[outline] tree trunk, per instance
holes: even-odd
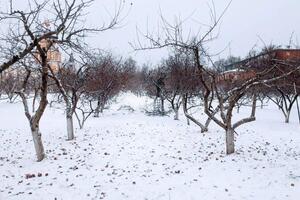
[[[177,108],[174,109],[175,115],[174,116],[174,120],[179,120],[179,109]]]
[[[235,152],[234,141],[234,129],[230,128],[229,127],[226,131],[226,153],[227,155],[231,154]]]
[[[240,111],[240,107],[242,106],[238,105],[237,106],[237,112],[239,115]]]
[[[96,118],[99,118],[100,110],[101,106],[101,102],[100,98],[98,98],[97,104],[97,108],[96,106],[94,116]],[[101,114],[103,112],[102,108],[101,110]]]
[[[263,109],[264,105],[263,103],[265,102],[262,100],[260,100],[261,104],[260,108]]]
[[[9,100],[9,104],[10,102],[12,105],[13,101],[13,96],[14,98],[13,94],[14,93],[8,95]]]
[[[94,116],[95,118],[99,118],[100,114],[100,108],[97,106],[95,110]]]
[[[212,120],[212,119],[208,117],[206,121],[205,126],[206,131],[208,131],[208,127]]]
[[[164,115],[165,113],[164,104],[164,100],[161,96],[161,115]]]
[[[252,105],[251,116],[249,117],[254,118],[255,118],[256,114],[257,99],[257,95],[255,93],[252,98]]]
[[[298,100],[298,96],[296,100],[297,110],[299,123],[300,125],[300,110]]]
[[[95,110],[94,116],[95,118],[99,118],[100,114],[100,107],[98,104]]]
[[[67,124],[67,130],[68,140],[73,140],[74,138],[74,130],[73,119],[72,115],[68,115],[66,116]]]
[[[285,123],[289,123],[290,114],[290,110],[289,112],[288,110],[285,116]]]
[[[154,113],[158,113],[157,100],[157,96],[155,99],[154,97],[153,106],[153,111]]]
[[[34,145],[36,153],[38,163],[39,162],[43,160],[45,156],[44,149],[42,141],[41,134],[39,130],[39,125],[31,125],[31,129]]]
[[[102,102],[100,107],[100,111],[101,115],[104,111],[104,106],[105,106]]]

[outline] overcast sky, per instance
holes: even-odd
[[[210,50],[212,53],[221,51],[229,45],[222,55],[224,58],[230,54],[243,57],[247,54],[250,49],[256,44],[260,47],[264,45],[261,39],[267,44],[274,43],[272,44],[284,45],[288,44],[292,33],[294,33],[294,42],[298,44],[298,38],[300,41],[300,11],[300,0],[234,0],[222,20],[220,27],[220,34],[217,40],[210,44]],[[208,4],[211,1],[203,0],[130,0],[132,1],[125,0],[126,8],[131,10],[124,22],[125,26],[117,30],[111,31],[104,34],[100,34],[93,38],[93,44],[101,48],[109,48],[123,55],[130,53],[132,49],[128,43],[136,40],[136,27],[145,32],[147,28],[156,29],[159,18],[160,9],[163,15],[170,21],[174,20],[175,16],[180,16],[183,18],[193,15],[189,18],[194,29],[197,25],[197,30],[201,27],[194,21],[207,23],[209,19]],[[130,55],[137,59],[139,63],[148,62],[157,63],[165,54],[160,51],[156,52],[148,52],[131,53]],[[101,10],[104,4],[108,9],[118,1],[110,0],[96,0],[93,10],[93,15],[97,17],[97,10]],[[228,0],[215,0],[216,9],[219,15],[229,2]]]
[[[294,33],[294,43],[300,43],[300,11],[300,0],[234,0],[223,18],[220,27],[220,33],[218,39],[208,45],[212,54],[218,52],[225,48],[227,49],[220,55],[225,58],[228,54],[244,57],[251,48],[256,44],[260,47],[264,45],[260,38],[267,44],[274,43],[272,44],[284,45],[288,44],[292,33]],[[124,4],[123,15],[127,17],[122,21],[122,26],[118,29],[95,35],[87,40],[95,48],[109,49],[118,54],[124,56],[131,56],[141,64],[147,62],[155,64],[167,55],[166,51],[150,51],[134,52],[129,43],[136,41],[136,26],[143,32],[146,32],[147,28],[151,30],[155,30],[159,21],[159,16],[160,10],[165,18],[172,22],[177,15],[183,18],[190,16],[187,23],[187,27],[197,31],[201,28],[199,22],[207,23],[209,20],[209,13],[208,4],[212,1],[206,0],[122,0]],[[108,10],[112,13],[119,0],[95,0],[95,2],[89,11],[90,13],[87,20],[87,24],[93,25],[101,23],[106,20],[107,12],[104,10]],[[214,0],[218,15],[219,15],[229,2],[228,0]],[[26,0],[14,0],[20,4],[26,4]],[[8,0],[0,0],[0,7],[2,2]]]

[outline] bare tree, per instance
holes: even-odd
[[[263,56],[253,58],[245,60],[245,62],[240,65],[244,71],[234,72],[234,78],[230,77],[227,79],[222,77],[220,80],[220,75],[208,74],[211,78],[210,87],[206,87],[206,91],[204,96],[205,108],[206,114],[210,117],[221,127],[226,130],[226,151],[228,155],[234,152],[234,135],[235,129],[244,124],[255,120],[255,114],[258,88],[265,85],[271,84],[277,81],[281,81],[285,78],[288,77],[299,70],[299,66],[295,66],[283,73],[278,73],[278,64],[276,60],[273,60],[271,54],[263,54]],[[249,93],[253,95],[251,112],[249,117],[241,119],[235,122],[232,119],[234,109],[240,99]],[[220,110],[220,118],[213,117],[212,104],[209,104],[209,98],[212,98],[214,95],[216,100],[217,99]],[[275,71],[276,73],[271,73]]]
[[[54,80],[59,91],[65,104],[65,108],[67,128],[67,140],[73,140],[75,136],[74,132],[73,117],[77,107],[79,101],[85,90],[85,72],[88,68],[87,63],[81,63],[81,65],[77,70],[76,68],[77,66],[74,59],[72,53],[69,61],[65,63],[63,67],[56,73],[52,69],[50,77]]]
[[[81,99],[78,104],[75,111],[75,115],[80,129],[84,129],[83,128],[87,120],[95,111],[95,109],[93,105],[94,100],[92,98],[86,97],[82,99]]]
[[[23,85],[21,90],[16,93],[21,97],[23,103],[25,114],[27,118],[30,125],[32,135],[35,149],[37,158],[37,161],[41,161],[43,160],[45,156],[44,147],[42,141],[42,136],[40,130],[40,121],[46,108],[48,101],[47,102],[48,84],[48,67],[47,54],[47,50],[43,49],[42,49],[40,45],[38,45],[38,50],[39,54],[41,57],[40,66],[41,64],[41,70],[40,74],[41,78],[40,93],[40,99],[38,108],[31,114],[29,110],[28,100],[26,94],[26,90],[29,78],[30,78],[31,72],[31,71],[27,65],[26,68],[27,74],[24,80]]]
[[[234,82],[227,82],[225,85],[221,84],[220,78],[220,74],[209,69],[202,60],[203,60],[203,56],[208,58],[208,60],[212,60],[207,50],[207,44],[211,41],[216,38],[215,31],[221,19],[228,7],[226,7],[221,15],[218,18],[213,8],[211,13],[212,19],[211,24],[202,35],[195,35],[192,37],[184,37],[183,30],[183,21],[180,21],[173,25],[162,18],[163,23],[162,30],[156,35],[147,33],[144,37],[151,43],[144,45],[139,42],[135,45],[135,49],[143,50],[167,47],[172,47],[183,51],[190,52],[193,56],[194,65],[198,71],[198,76],[203,88],[204,111],[215,123],[225,130],[226,136],[226,153],[229,154],[234,153],[235,149],[234,144],[234,136],[235,130],[243,124],[251,122],[255,120],[256,100],[256,94],[253,95],[253,100],[252,109],[249,117],[237,120],[236,122],[233,122],[233,111],[239,100],[253,88],[257,86],[270,83],[274,81],[279,80],[289,75],[300,68],[297,67],[290,71],[283,74],[269,77],[267,75],[278,66],[275,63],[268,68],[261,69],[255,73],[249,68],[245,68],[245,72],[240,72],[236,79],[231,80]],[[248,60],[242,65],[245,66],[254,64]],[[214,114],[218,108],[219,110],[219,118]],[[218,101],[214,106],[212,99]],[[253,60],[261,62],[260,58]]]
[[[94,116],[98,118],[100,113],[102,113],[105,107],[109,102],[111,100],[123,89],[123,84],[122,80],[123,76],[122,60],[115,57],[110,53],[108,54],[99,55],[94,56],[93,63],[90,64],[90,67],[87,73],[87,85],[86,94],[87,98],[92,98],[97,104],[95,109]]]
[[[92,4],[94,0],[66,0],[62,1],[56,0],[38,2],[33,0],[28,2],[29,7],[28,10],[15,10],[13,0],[7,0],[10,6],[9,11],[0,11],[0,24],[11,24],[8,29],[8,33],[6,37],[2,37],[1,41],[5,44],[1,45],[1,51],[6,53],[2,56],[7,60],[0,63],[0,73],[1,73],[31,53],[38,45],[41,41],[49,39],[58,38],[61,44],[66,44],[78,47],[78,44],[74,38],[80,38],[84,37],[86,33],[91,32],[105,31],[114,27],[119,23],[122,6],[120,6],[112,17],[109,23],[104,24],[100,27],[94,28],[87,28],[80,23],[85,14],[84,10]],[[45,21],[50,26],[45,26],[45,22],[41,20],[42,16],[47,16],[49,21]],[[7,49],[6,46],[11,46],[12,42],[14,44],[14,48]],[[10,53],[6,54],[8,50]]]
[[[147,111],[149,114],[154,115],[160,115],[162,116],[166,114],[165,110],[165,106],[166,94],[165,85],[167,74],[165,67],[161,65],[153,69],[148,69],[148,68],[144,71],[143,82],[143,89],[146,93],[146,95],[153,99],[153,110],[151,111]]]
[[[33,0],[29,2],[27,10],[16,10],[14,6],[14,2],[10,0],[10,7],[9,12],[0,12],[0,23],[11,23],[8,29],[8,34],[4,37],[0,38],[2,43],[1,52],[7,60],[0,65],[0,73],[1,73],[26,58],[29,59],[33,57],[36,61],[37,71],[40,75],[41,80],[40,91],[40,99],[38,107],[34,114],[29,114],[28,103],[24,91],[25,85],[22,90],[18,92],[22,99],[24,104],[25,114],[29,121],[37,155],[37,160],[40,161],[44,159],[44,150],[41,138],[41,133],[39,127],[39,123],[47,105],[48,84],[49,72],[52,68],[51,57],[54,48],[69,49],[81,49],[83,43],[82,39],[89,33],[103,31],[114,28],[119,21],[120,13],[122,7],[115,12],[108,24],[103,24],[95,28],[89,28],[82,22],[86,14],[85,9],[93,4],[93,0],[69,0],[61,1],[57,0],[45,1],[40,2]],[[26,77],[23,86],[28,82]],[[43,16],[47,16],[48,19],[45,21]]]
[[[285,123],[289,123],[290,119],[290,116],[292,109],[296,102],[299,95],[299,91],[300,83],[298,79],[299,79],[300,72],[296,72],[282,79],[267,85],[268,93],[267,95],[270,100],[277,105],[280,110],[281,110],[283,114],[285,119]],[[286,73],[286,71],[290,71],[292,69],[288,69],[287,70],[288,66],[284,66],[284,69],[283,69],[279,67],[278,68],[281,73]]]
[[[166,68],[166,79],[165,83],[164,92],[165,95],[167,100],[171,105],[172,109],[174,112],[174,120],[178,120],[179,118],[179,110],[182,104],[182,96],[184,88],[187,84],[186,83],[187,79],[186,78],[186,72],[189,71],[189,58],[185,57],[178,53],[176,55],[176,52],[174,56],[169,56],[168,58],[163,64]],[[193,81],[189,81],[190,84]]]

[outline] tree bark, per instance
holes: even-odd
[[[179,109],[177,107],[175,110],[174,108],[175,115],[174,116],[174,120],[179,120]]]
[[[67,124],[67,130],[68,140],[73,140],[74,138],[74,132],[73,119],[72,115],[68,115],[66,116]]]
[[[161,100],[161,115],[165,115],[164,103],[164,99],[161,97],[160,96]]]
[[[95,109],[94,117],[97,118],[99,118],[100,111],[101,105],[101,100],[99,96],[97,102],[97,107]],[[103,111],[103,109],[101,109],[101,114]]]
[[[290,110],[288,110],[285,116],[285,123],[289,123],[290,114]]]
[[[35,125],[31,124],[31,129],[34,145],[36,153],[38,163],[39,162],[43,160],[45,156],[43,142],[42,144],[41,132],[39,130],[39,125],[37,124]]]
[[[226,153],[227,155],[231,154],[235,152],[234,139],[234,129],[230,128],[229,127],[226,131]]]

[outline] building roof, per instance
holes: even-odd
[[[258,55],[245,59],[238,62],[233,63],[229,65],[224,66],[225,69],[229,69],[226,71],[238,68],[252,61],[254,61],[265,57],[266,56],[270,56],[273,58],[271,59],[286,60],[291,60],[295,59],[300,60],[300,49],[274,49],[267,52],[262,53]]]

